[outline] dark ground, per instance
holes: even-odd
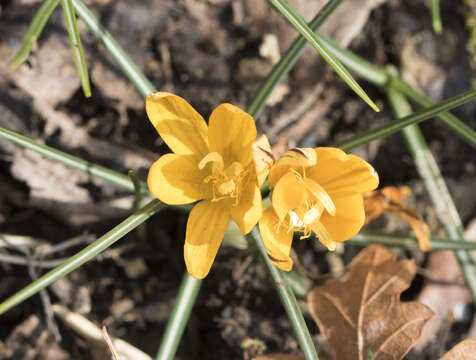
[[[85,100],[77,79],[60,10],[55,11],[27,64],[13,72],[5,66],[18,46],[39,1],[0,1],[0,125],[68,152],[122,172],[133,169],[144,179],[149,164],[167,150],[146,118],[143,101],[95,39],[81,26],[82,35],[93,87],[93,97]],[[88,5],[158,89],[174,92],[187,99],[206,118],[215,106],[226,101],[245,107],[279,51],[283,52],[296,35],[266,3],[241,0],[178,1],[166,0],[129,1],[89,0]],[[48,291],[49,301],[62,304],[99,325],[106,325],[110,334],[121,338],[150,354],[155,354],[184,271],[182,250],[187,214],[165,209],[148,221],[142,233],[134,231],[97,259],[83,266]],[[24,235],[37,248],[59,244],[74,237],[83,236],[83,242],[51,256],[67,258],[93,238],[102,235],[131,212],[133,197],[124,191],[51,162],[0,140],[0,234]],[[432,33],[430,15],[424,1],[387,1],[370,11],[374,1],[354,0],[341,5],[355,22],[342,16],[329,20],[328,31],[338,39],[373,63],[396,65],[437,101],[470,88],[470,56],[465,49],[469,34],[464,24],[467,8],[458,2],[441,1],[444,32],[439,38]],[[267,352],[298,352],[298,346],[278,298],[263,266],[259,263],[252,248],[241,251],[222,246],[209,277],[204,282],[176,358],[245,359],[254,354],[253,348],[240,346],[248,337],[264,344]],[[348,136],[392,120],[382,92],[361,80],[361,84],[384,110],[377,114],[356,97],[309,48],[281,88],[285,95],[278,96],[257,121],[258,130],[268,133],[273,143],[307,146],[329,145]],[[0,317],[0,359],[106,359],[93,345],[56,319],[62,339],[56,343],[46,324],[45,305],[37,295]],[[465,225],[476,215],[473,191],[476,168],[475,151],[432,119],[421,126],[447,180]],[[381,186],[406,184],[413,188],[412,205],[422,212],[435,234],[440,231],[432,208],[402,137],[398,134],[355,150],[359,155],[369,160],[380,174]],[[303,266],[316,274],[327,274],[340,264],[347,264],[359,249],[349,245],[343,253],[330,254],[312,242],[296,242],[294,247]],[[471,307],[468,316],[451,320],[447,313],[438,331],[445,343],[435,342],[409,355],[408,359],[433,359],[469,334],[474,311]],[[33,280],[27,267],[0,260],[0,299],[4,299]],[[476,130],[475,103],[454,110],[456,115]],[[376,223],[379,229],[409,231],[404,223],[389,218]],[[316,14],[319,1],[310,2],[292,1],[302,14]],[[23,255],[14,238],[8,238],[9,246],[0,245],[0,254]],[[420,275],[404,298],[416,299],[424,286],[425,279]],[[308,313],[304,314],[317,344],[324,342]],[[428,257],[415,253],[418,264],[424,268]],[[268,54],[259,48],[265,43]],[[278,38],[279,48],[271,44]],[[36,268],[38,275],[46,269]]]

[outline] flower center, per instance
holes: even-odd
[[[216,152],[211,152],[202,159],[198,165],[199,169],[204,169],[207,164],[211,163],[211,174],[207,176],[202,180],[206,183],[210,183],[212,187],[212,201],[216,201],[227,198],[231,198],[235,200],[235,205],[239,202],[243,181],[248,172],[244,169],[242,164],[238,162],[234,162],[225,168],[222,156]]]
[[[287,232],[294,231],[299,231],[303,233],[301,239],[309,238],[313,231],[321,242],[330,250],[335,250],[335,243],[327,230],[322,224],[320,219],[325,211],[335,217],[336,211],[334,203],[325,189],[311,178],[306,178],[305,168],[303,168],[301,173],[294,169],[290,169],[294,174],[298,180],[306,189],[309,195],[310,195],[304,205],[294,210],[288,212]],[[278,224],[278,232],[281,224]]]

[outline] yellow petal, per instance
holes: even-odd
[[[295,174],[289,171],[280,178],[275,187],[272,196],[272,204],[280,220],[284,219],[290,210],[298,209],[307,199],[307,192],[302,182],[297,179]]]
[[[149,189],[153,195],[163,202],[170,205],[188,204],[204,198],[210,197],[210,186],[203,182],[205,173],[199,169],[195,160],[192,156],[173,154],[166,154],[161,157],[155,162],[154,162],[149,170],[147,182]]]
[[[296,148],[287,151],[282,155],[272,168],[269,174],[269,179],[270,187],[273,188],[282,176],[291,168],[298,170],[300,170],[304,167],[305,168],[316,165],[316,154],[314,149],[308,148]]]
[[[272,207],[270,207],[264,212],[259,224],[260,231],[266,251],[272,263],[282,270],[286,271],[290,271],[293,265],[293,262],[289,255],[293,237],[293,232],[287,232],[285,227],[281,226],[279,232],[276,232],[279,220]]]
[[[361,193],[373,190],[378,186],[379,180],[378,175],[371,165],[357,156],[351,154],[347,155],[342,150],[334,148],[316,148],[317,162],[317,166],[308,169],[306,175],[314,180],[318,183],[332,196],[339,196],[354,193]]]
[[[261,188],[265,180],[268,175],[269,171],[275,160],[272,150],[266,135],[262,135],[258,140],[253,143],[252,147],[254,164],[259,187]]]
[[[225,233],[230,219],[230,211],[229,202],[225,201],[212,202],[207,200],[199,203],[194,207],[190,213],[187,224],[185,245],[184,248],[184,256],[187,269],[192,276],[197,279],[203,279],[209,272]]]
[[[240,229],[243,234],[249,233],[253,227],[257,224],[262,215],[262,204],[261,193],[255,182],[251,181],[248,181],[247,186],[243,189],[239,203],[231,208],[231,216]]]
[[[340,242],[347,240],[357,234],[363,226],[365,218],[365,211],[364,211],[362,195],[358,194],[334,198],[333,199],[336,209],[336,213],[334,217],[325,212],[319,220],[329,234],[333,241]]]
[[[251,148],[252,144],[256,139],[257,133],[255,124],[253,118],[243,110],[231,104],[226,103],[218,106],[212,113],[209,120],[209,129],[208,136],[210,147],[210,151],[215,151],[222,155],[226,165],[236,161],[241,163],[245,166],[252,160],[251,155]]]
[[[306,188],[316,199],[320,201],[329,214],[335,215],[336,211],[335,205],[329,195],[323,187],[313,180],[309,178],[304,178],[304,184]]]
[[[146,112],[151,122],[161,137],[173,152],[184,155],[193,155],[200,161],[208,152],[208,129],[205,121],[199,113],[184,99],[176,95],[164,92],[156,92],[158,93],[149,94],[146,99]]]

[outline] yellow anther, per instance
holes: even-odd
[[[224,167],[223,157],[218,153],[216,152],[213,152],[209,153],[202,159],[198,165],[198,168],[201,170],[205,168],[205,167],[209,162],[214,163],[219,171],[222,171]]]
[[[315,221],[321,216],[321,212],[319,208],[316,206],[314,206],[304,214],[302,222],[306,225],[312,224]]]

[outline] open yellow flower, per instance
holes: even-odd
[[[378,185],[378,176],[374,169],[366,162],[357,156],[346,153],[339,149],[330,147],[312,148],[298,148],[287,151],[272,167],[269,174],[270,187],[273,191],[272,198],[272,206],[265,211],[259,223],[260,231],[269,256],[273,263],[283,270],[289,271],[292,267],[293,263],[289,255],[294,231],[304,232],[302,238],[307,238],[314,232],[319,240],[330,250],[334,250],[337,242],[341,242],[355,236],[364,224],[365,214],[363,203],[363,193],[375,189]]]
[[[191,211],[187,225],[184,252],[185,263],[190,274],[197,279],[203,278],[208,274],[224,235],[231,217],[245,235],[256,225],[262,214],[262,205],[260,187],[267,174],[266,158],[270,156],[269,144],[265,136],[256,141],[257,130],[253,119],[249,114],[230,104],[221,104],[211,114],[208,126],[205,121],[190,104],[180,97],[169,93],[159,92],[148,95],[146,99],[146,111],[150,120],[164,141],[174,153],[163,155],[151,166],[148,176],[148,186],[153,195],[166,204],[174,205],[191,203],[201,200]],[[258,161],[255,165],[253,154]]]

